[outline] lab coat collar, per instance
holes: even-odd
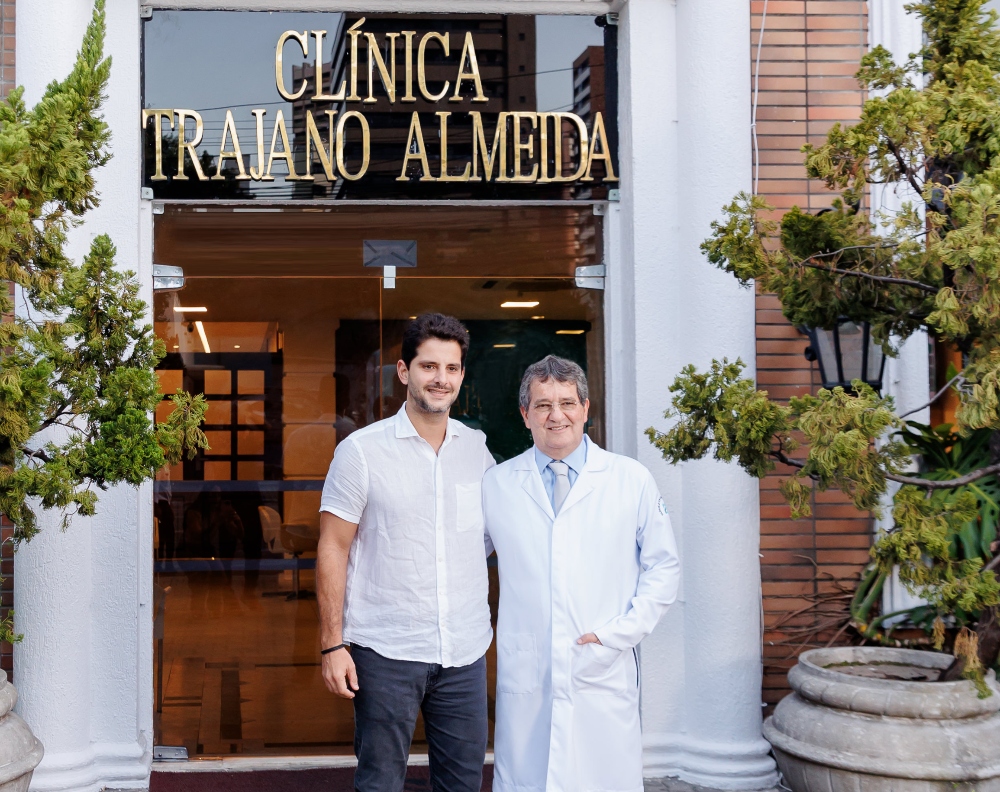
[[[608,469],[611,455],[588,438],[587,462],[569,493],[560,512],[566,512],[570,507],[579,502],[592,492],[600,475]],[[536,464],[534,447],[532,446],[514,460],[514,469],[522,472],[522,486],[527,493],[546,514],[554,521],[555,516]]]
[[[413,437],[419,437],[419,434],[410,420],[406,410],[406,405],[404,401],[404,404],[394,417],[395,431],[396,438]],[[447,423],[446,436],[456,436],[459,432],[459,423],[453,419],[449,418]]]
[[[587,435],[584,435],[580,443],[576,449],[561,460],[568,464],[577,476],[582,472],[586,464],[588,448],[592,442]],[[535,460],[540,472],[554,460],[535,446]]]

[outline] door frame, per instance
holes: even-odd
[[[634,457],[637,450],[635,393],[628,385],[635,382],[635,336],[634,307],[630,300],[634,278],[622,260],[625,244],[621,203],[616,201],[418,200],[215,201],[152,199],[139,199],[139,259],[137,265],[141,286],[141,296],[153,310],[152,272],[155,216],[167,205],[251,205],[262,209],[314,205],[348,205],[355,204],[433,207],[440,204],[486,206],[592,204],[596,213],[603,213],[605,283],[603,304],[604,324],[604,390],[606,443],[608,450]],[[623,9],[628,0],[366,0],[362,3],[345,0],[156,0],[156,10],[301,11],[329,12],[356,11],[362,6],[370,12],[561,14],[571,16],[598,16]],[[314,756],[246,757],[180,762],[155,762],[158,771],[183,772],[230,769],[297,768],[355,766],[354,757]],[[141,624],[138,648],[139,722],[152,741],[155,703],[153,609],[147,605],[147,618]],[[140,604],[153,602],[153,502],[153,484],[148,482],[140,486],[138,525],[138,579]],[[619,41],[619,83],[630,54],[627,39]],[[619,91],[619,118],[629,119],[628,94]],[[619,134],[619,160],[625,160],[629,137]],[[425,765],[428,760],[426,753],[411,754],[410,765]],[[136,164],[137,176],[141,176],[141,159]],[[154,7],[140,2],[140,10]],[[487,753],[487,763],[492,764],[493,754]]]

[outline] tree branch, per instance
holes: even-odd
[[[34,450],[27,447],[22,447],[22,452],[29,457],[38,459],[45,463],[51,462],[53,460],[41,449],[36,449]]]
[[[932,294],[937,294],[939,289],[919,281],[888,276],[881,276],[859,270],[848,270],[827,266],[810,261],[810,259],[818,257],[814,255],[807,259],[799,262],[799,266],[803,266],[835,274],[863,278],[884,283],[913,287]]]
[[[887,140],[887,145],[896,160],[901,172],[905,175],[907,181],[918,195],[922,195],[922,186],[917,183],[915,176],[908,166],[906,165],[898,148],[891,140]]]
[[[903,476],[887,472],[885,474],[887,479],[901,484],[915,486],[931,490],[956,488],[973,482],[990,475],[1000,474],[1000,462],[993,465],[976,470],[957,478],[940,481],[920,478]],[[802,469],[806,466],[805,462],[789,458],[781,450],[771,450],[770,455],[779,461],[790,466]],[[812,480],[818,480],[818,476],[810,474]]]
[[[961,380],[959,387],[965,382],[965,378],[961,374],[957,374],[936,393],[931,398],[929,401],[899,416],[900,419],[904,418],[925,408],[930,406],[953,386],[957,382]]]
[[[927,479],[903,476],[890,473],[885,474],[887,479],[906,485],[911,485],[930,490],[945,489],[950,489],[966,485],[985,477],[992,475],[1000,474],[1000,462],[986,467],[982,468],[957,478],[939,481]]]

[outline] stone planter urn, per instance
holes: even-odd
[[[1000,689],[991,670],[986,680],[994,695],[981,700],[970,681],[935,682],[940,672],[954,659],[946,654],[900,649],[869,647],[846,647],[813,650],[803,653],[787,677],[794,692],[782,700],[764,726],[764,737],[771,743],[786,786],[797,792],[951,792],[957,791],[1000,792]]]
[[[13,710],[17,697],[16,688],[8,681],[5,672],[0,672],[2,676],[0,683],[0,792],[26,792],[34,770],[43,757],[43,747],[32,733],[27,725]]]

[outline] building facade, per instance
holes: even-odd
[[[773,393],[787,396],[818,384],[801,335],[782,320],[775,299],[746,290],[704,262],[698,247],[720,210],[737,192],[755,187],[781,211],[794,204],[819,210],[827,199],[805,181],[797,148],[839,120],[855,119],[863,97],[850,77],[862,52],[881,42],[903,57],[919,45],[919,27],[891,0],[677,0],[366,0],[168,0],[146,6],[132,0],[108,0],[107,52],[115,59],[104,114],[111,126],[113,159],[97,176],[102,203],[71,236],[70,253],[79,257],[97,232],[112,235],[122,265],[139,272],[168,356],[161,375],[166,393],[181,385],[207,393],[212,453],[160,475],[155,483],[103,493],[99,513],[60,532],[54,521],[17,555],[13,594],[21,643],[12,650],[19,711],[47,748],[33,790],[146,787],[156,745],[185,748],[191,760],[236,753],[248,758],[346,755],[350,744],[349,712],[322,711],[310,733],[282,721],[282,703],[308,694],[315,681],[315,611],[310,599],[310,526],[320,478],[339,438],[399,405],[386,369],[407,316],[433,306],[460,316],[484,351],[478,371],[503,372],[463,394],[463,415],[492,426],[501,458],[520,442],[495,397],[518,374],[513,355],[554,348],[585,363],[596,395],[591,436],[611,450],[638,458],[654,473],[676,529],[684,568],[680,598],[640,650],[646,773],[719,789],[765,789],[777,779],[760,727],[766,706],[781,695],[792,613],[861,566],[872,523],[831,496],[816,494],[816,518],[792,523],[770,478],[758,484],[736,468],[708,460],[670,468],[646,442],[646,426],[663,427],[669,384],[684,365],[741,357]],[[245,82],[263,59],[274,83],[273,52],[243,56],[266,10],[279,31],[305,29],[322,62],[288,44],[286,93],[317,80],[334,95],[341,81],[351,88],[349,30],[369,30],[382,60],[359,48],[363,88],[404,57],[407,30],[414,42],[449,32],[450,53],[434,38],[413,108],[378,94],[318,111],[299,97],[269,104],[213,77],[198,60],[211,45],[215,59],[246,57]],[[67,72],[92,9],[87,0],[20,1],[16,19],[17,81],[36,102],[49,81]],[[455,184],[464,167],[509,154],[513,176],[522,175],[515,145],[551,129],[552,147],[538,172],[561,175],[582,162],[583,136],[568,112],[583,120],[591,151],[616,155],[596,164],[594,181]],[[167,178],[158,181],[149,110],[201,110],[199,125],[219,152],[238,133],[244,152],[199,163],[221,179],[198,179],[193,126],[160,136]],[[914,338],[887,370],[887,387],[905,408],[927,399],[927,342]],[[497,120],[482,125],[482,161],[448,160],[442,137],[477,151],[477,119],[458,117],[478,105],[481,113],[512,114],[511,143],[490,143]],[[264,121],[276,174],[314,173],[314,179],[238,180],[242,170],[265,170],[253,144]],[[471,78],[449,107],[444,81],[463,83],[465,34],[477,37],[484,101]],[[565,49],[566,101],[543,97],[542,58]],[[346,130],[338,179],[326,177],[339,124],[357,106],[370,126],[370,144],[361,151],[357,115]],[[190,281],[179,295],[153,295],[152,264],[183,265]],[[7,82],[13,3],[3,0],[3,82]],[[325,45],[303,16],[285,25],[284,15],[327,15]],[[438,118],[416,139],[412,111]],[[287,141],[281,142],[275,113],[284,106]],[[412,272],[407,250],[380,243],[417,243]],[[247,645],[219,654],[220,637]],[[605,122],[602,148],[595,148],[598,113]]]

